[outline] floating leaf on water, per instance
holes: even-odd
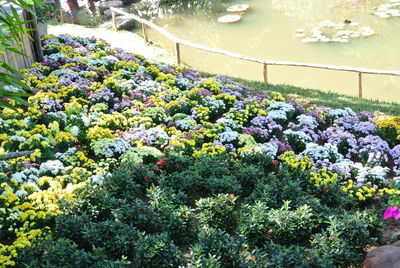
[[[318,42],[318,39],[316,38],[305,38],[301,40],[301,42],[306,43]]]
[[[388,18],[391,16],[387,14],[383,14],[381,15],[377,15],[381,18]]]
[[[388,9],[386,12],[393,16],[399,14],[400,12],[400,10],[396,9]]]
[[[239,15],[225,15],[223,16],[219,18],[218,17],[218,22],[221,23],[226,24],[233,23],[237,22],[241,20],[241,16]]]
[[[394,0],[396,1],[390,0],[391,3],[383,4],[377,7],[377,12],[373,13],[377,16],[381,18],[388,18],[392,16],[395,17],[400,17],[400,0]]]
[[[296,36],[304,39],[300,40],[303,42],[333,42],[340,42],[345,43],[349,42],[353,38],[360,38],[361,36],[366,37],[373,34],[374,32],[372,28],[368,26],[360,27],[358,22],[340,23],[336,23],[327,20],[320,23],[317,27],[313,27],[309,30],[305,30],[301,29],[301,33],[296,32]],[[336,25],[332,29],[331,25]],[[321,24],[324,25],[326,26],[321,26]]]
[[[227,12],[244,12],[246,11],[251,7],[247,4],[240,4],[232,6],[227,9]]]

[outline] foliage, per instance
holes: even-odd
[[[25,25],[30,21],[22,21],[18,13],[18,9],[23,9],[30,13],[34,13],[30,6],[29,6],[25,0],[7,0],[0,8],[0,53],[3,54],[12,52],[24,56],[22,45],[24,36],[30,37],[28,32],[31,30]],[[0,61],[0,107],[14,108],[14,104],[25,105],[29,105],[23,97],[29,96],[25,91],[31,90],[27,86],[19,81],[16,77],[22,77],[23,75],[17,70],[7,64],[6,62]],[[43,5],[41,0],[34,0],[33,2],[39,6]]]
[[[57,1],[55,0],[45,0],[43,4],[35,6],[35,12],[37,20],[40,23],[45,23],[52,20],[57,17],[60,16],[59,11],[59,5]]]
[[[24,71],[26,77],[22,82],[34,88],[36,94],[27,99],[32,106],[16,109],[2,109],[0,144],[2,152],[36,150],[29,156],[0,162],[0,213],[2,217],[0,253],[0,266],[43,265],[48,262],[58,265],[118,265],[127,261],[134,267],[241,267],[289,267],[343,267],[357,264],[363,257],[363,247],[376,244],[381,226],[381,218],[377,216],[388,200],[399,198],[400,146],[397,141],[382,135],[373,114],[364,112],[356,113],[349,108],[334,109],[286,101],[280,94],[266,91],[252,91],[228,77],[220,76],[204,79],[194,70],[153,62],[138,55],[111,48],[99,40],[62,35],[43,37],[45,60]],[[50,250],[55,254],[41,254]]]

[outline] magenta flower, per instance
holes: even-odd
[[[388,220],[386,219],[392,218],[396,220],[399,220],[400,218],[400,212],[399,207],[395,206],[389,206],[385,211],[383,217],[383,219]]]

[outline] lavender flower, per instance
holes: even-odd
[[[322,137],[329,143],[337,146],[339,152],[349,158],[358,154],[358,148],[357,141],[356,137],[352,134],[344,130],[343,128],[339,127],[330,127],[322,133]]]
[[[396,145],[395,147],[390,150],[390,154],[392,157],[395,167],[396,170],[399,170],[400,168],[400,145]]]
[[[379,136],[367,135],[369,136],[359,138],[358,141],[360,148],[359,152],[362,157],[364,161],[373,165],[379,165],[384,163],[388,161],[388,154],[390,150],[388,143],[380,138]]]
[[[355,124],[353,127],[353,131],[360,136],[364,136],[368,135],[373,134],[377,131],[377,127],[374,123],[368,122],[362,122]]]

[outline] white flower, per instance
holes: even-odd
[[[70,132],[74,135],[72,136],[76,136],[75,137],[79,135],[80,130],[78,126],[73,126],[70,130]]]
[[[62,163],[58,160],[49,160],[46,162],[41,164],[40,167],[39,172],[41,173],[45,173],[49,172],[54,175],[57,175],[60,171],[64,170],[64,167]]]
[[[15,192],[15,195],[19,197],[28,195],[28,192],[24,190],[19,190]]]
[[[19,142],[21,143],[26,141],[26,138],[22,136],[21,136],[13,135],[15,136],[11,136],[9,139],[9,140]]]
[[[25,173],[24,175],[22,172],[17,172],[13,174],[12,173],[11,179],[15,179],[18,183],[22,183],[24,179],[26,179]]]
[[[85,126],[88,127],[90,126],[91,120],[89,117],[83,114],[81,115],[81,119]]]

